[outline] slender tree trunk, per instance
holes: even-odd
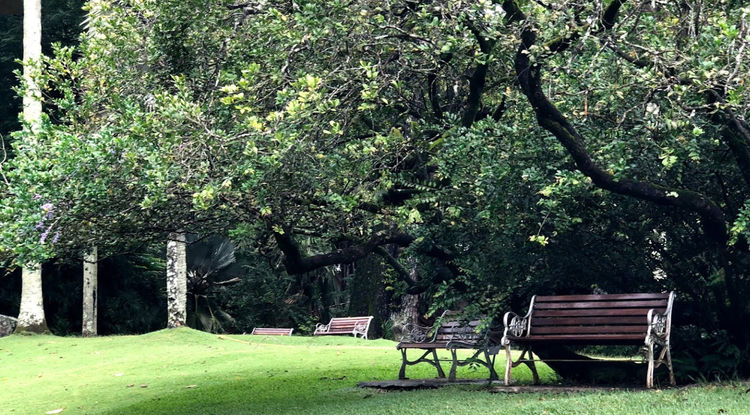
[[[42,291],[42,280],[41,265],[35,264],[23,268],[22,275],[22,288],[20,309],[15,333],[44,333],[49,332],[44,313]]]
[[[93,247],[89,252],[84,255],[83,264],[83,296],[82,335],[85,337],[97,335],[98,275],[98,256],[97,247]]]
[[[186,261],[186,240],[184,232],[174,232],[169,234],[167,245],[167,309],[168,315],[167,328],[174,328],[186,325],[186,306],[187,294]]]
[[[48,332],[43,305],[41,264],[30,264],[22,270],[22,287],[21,300],[16,333],[25,332],[41,333]],[[38,61],[41,56],[41,0],[24,0],[24,15],[23,28],[24,32],[23,45],[23,60],[28,64],[29,60]],[[32,129],[37,124],[41,116],[42,108],[41,102],[38,98],[40,93],[36,84],[32,79],[33,67],[29,65],[24,65],[23,75],[27,86],[23,99],[23,118],[30,123]]]
[[[29,60],[38,61],[41,56],[41,0],[24,0],[24,9],[23,28],[24,32],[23,45],[23,61],[28,64]],[[40,119],[42,110],[41,102],[39,99],[40,93],[38,87],[31,77],[34,71],[34,67],[25,64],[23,68],[23,78],[27,85],[26,91],[23,97],[23,116],[26,121],[30,123],[36,123]]]

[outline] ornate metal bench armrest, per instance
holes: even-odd
[[[327,332],[329,328],[329,324],[317,323],[315,328],[314,332]]]
[[[671,323],[668,314],[662,314],[653,309],[650,309],[647,314],[648,330],[646,338],[646,344],[650,344],[655,342],[664,344],[667,340],[668,341]]]
[[[528,333],[529,318],[528,320],[529,315],[521,316],[513,312],[507,312],[504,316],[503,320],[504,326],[503,337],[501,343],[504,345],[509,343],[508,336],[519,337],[523,336]]]
[[[365,321],[361,321],[356,323],[353,329],[353,332],[358,333],[366,336],[369,323],[369,322]]]
[[[434,332],[433,327],[428,327],[410,323],[405,325],[400,341],[408,343],[415,343],[430,342],[435,340],[436,330]]]

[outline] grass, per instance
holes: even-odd
[[[401,357],[392,341],[355,339],[348,337],[304,337],[218,336],[187,329],[178,329],[137,336],[82,338],[45,336],[12,336],[0,339],[0,413],[18,415],[42,414],[61,409],[63,414],[295,414],[400,414],[684,414],[750,414],[750,393],[746,393],[747,384],[709,384],[695,387],[652,391],[598,391],[558,394],[494,394],[479,386],[454,386],[440,389],[403,392],[383,392],[355,387],[358,381],[396,379]],[[407,375],[413,378],[428,378],[436,376],[433,367],[424,364],[407,368]],[[487,371],[464,368],[459,377],[485,378]],[[513,376],[523,382],[530,379],[529,373],[520,369]],[[555,378],[547,369],[542,378],[550,383]],[[500,369],[504,366],[499,356],[496,366]]]

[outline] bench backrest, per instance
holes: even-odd
[[[636,293],[634,294],[573,295],[545,296],[535,296],[532,300],[528,334],[534,336],[557,335],[605,335],[615,341],[620,336],[624,339],[637,334],[646,334],[648,329],[647,314],[652,309],[662,314],[671,312],[672,293]]]
[[[257,327],[253,329],[251,335],[272,335],[291,336],[294,328],[265,328]]]
[[[483,341],[485,337],[485,333],[476,329],[482,324],[482,320],[460,320],[452,319],[450,315],[444,314],[442,323],[438,328],[434,340],[437,342],[444,342],[459,341],[465,343],[474,343]]]

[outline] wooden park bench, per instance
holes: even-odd
[[[350,317],[332,318],[329,323],[325,325],[320,323],[316,325],[313,335],[345,335],[352,334],[355,338],[359,335],[366,341],[370,323],[374,316],[363,316],[361,317]]]
[[[504,381],[507,386],[511,380],[511,368],[525,363],[531,370],[536,384],[539,380],[532,353],[534,345],[644,345],[648,362],[646,386],[651,389],[654,385],[654,369],[663,364],[667,366],[671,385],[675,385],[670,348],[671,315],[674,298],[674,292],[666,293],[651,293],[584,295],[532,296],[528,312],[524,317],[509,311],[504,316],[504,330],[502,343],[505,348],[507,360]],[[519,345],[522,353],[517,361],[511,361],[511,345]],[[657,348],[661,349],[655,359],[655,352]]]
[[[255,327],[251,333],[253,335],[268,335],[287,336],[291,336],[294,328],[269,328]]]
[[[478,329],[482,322],[481,320],[462,321],[456,318],[453,312],[446,311],[439,317],[437,327],[427,327],[411,324],[406,326],[401,340],[396,347],[402,353],[402,363],[399,373],[399,379],[407,379],[405,375],[406,366],[421,363],[429,363],[437,369],[438,377],[445,378],[445,374],[441,366],[437,350],[449,350],[451,354],[451,366],[448,379],[453,382],[456,378],[456,371],[457,367],[476,363],[488,367],[490,374],[489,380],[499,379],[494,367],[495,358],[501,346],[493,343],[488,330]],[[407,360],[407,350],[418,349],[424,353],[417,360]],[[477,350],[469,359],[459,359],[457,353],[459,349]],[[478,357],[483,354],[484,360]]]

